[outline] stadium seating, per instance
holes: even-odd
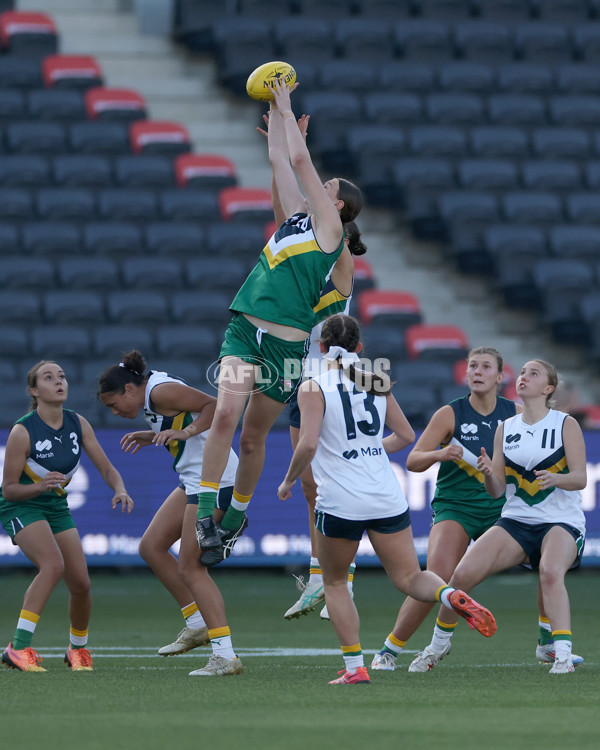
[[[465,333],[459,326],[445,325],[419,324],[408,327],[406,331],[406,347],[408,358],[414,360],[435,359],[439,360],[443,359],[449,362],[453,362],[466,356],[469,348],[468,341]]]
[[[0,47],[3,52],[13,55],[31,56],[41,58],[56,52],[58,48],[58,32],[53,19],[45,13],[9,10],[0,15]]]

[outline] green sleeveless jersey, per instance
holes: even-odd
[[[488,511],[497,509],[499,513],[505,501],[504,495],[494,500],[486,491],[482,474],[476,467],[476,462],[483,446],[490,457],[493,455],[493,446],[496,429],[500,422],[515,415],[516,409],[514,402],[498,396],[493,412],[488,415],[481,415],[470,404],[469,397],[465,396],[449,403],[455,414],[455,428],[451,442],[455,444],[459,443],[463,448],[463,456],[460,460],[441,462],[439,468],[434,499],[446,502],[455,502],[463,506],[467,504]]]
[[[307,214],[297,213],[285,221],[272,236],[263,250],[258,262],[233,300],[229,310],[241,313],[246,313],[265,320],[303,330],[310,333],[315,324],[314,308],[318,306],[322,291],[331,269],[341,254],[344,245],[343,238],[337,250],[329,254],[323,253],[316,240],[311,219]]]
[[[63,485],[36,497],[20,502],[19,506],[41,506],[45,507],[49,504],[57,508],[63,505],[67,508],[65,487],[69,484],[80,463],[82,437],[81,424],[78,416],[73,410],[63,409],[63,426],[56,430],[44,422],[35,410],[17,420],[16,424],[21,424],[28,430],[30,441],[30,452],[19,480],[21,484],[33,484],[39,482],[50,472],[55,471],[63,473],[67,478]],[[0,489],[0,510],[14,505],[4,500]]]

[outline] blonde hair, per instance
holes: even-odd
[[[534,359],[533,361],[541,365],[545,369],[547,376],[549,385],[553,386],[553,390],[546,398],[546,407],[553,408],[555,401],[555,392],[558,385],[558,374],[555,366],[545,360],[539,359]]]
[[[30,411],[36,410],[38,405],[38,399],[31,393],[31,389],[37,387],[38,374],[41,367],[47,364],[54,364],[60,366],[54,360],[42,360],[35,364],[27,373],[27,393],[31,398]]]

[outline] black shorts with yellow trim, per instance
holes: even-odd
[[[324,536],[332,538],[341,538],[359,542],[366,531],[372,531],[383,534],[394,534],[411,526],[409,509],[404,512],[395,516],[377,519],[353,520],[345,519],[332,515],[320,510],[315,510],[315,526]]]
[[[219,356],[219,361],[228,356],[237,357],[259,369],[254,389],[281,403],[287,403],[298,387],[301,380],[304,359],[309,345],[309,337],[303,341],[287,341],[260,330],[243,315],[236,312],[228,326]],[[227,387],[222,370],[219,383],[221,387]]]
[[[522,565],[536,571],[539,567],[542,543],[545,536],[554,526],[559,526],[565,529],[573,538],[576,544],[577,554],[569,570],[575,569],[580,566],[585,543],[584,534],[579,530],[565,523],[529,524],[509,518],[501,518],[494,524],[507,531],[523,549],[527,555],[529,562]]]

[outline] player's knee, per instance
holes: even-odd
[[[264,440],[261,434],[251,428],[249,429],[242,429],[242,432],[240,436],[240,452],[246,455],[253,453],[256,451],[261,449],[264,444]]]
[[[153,558],[153,554],[155,547],[148,538],[144,534],[140,541],[138,550],[140,555],[145,562],[150,565]]]
[[[551,561],[547,561],[541,560],[539,568],[539,578],[542,590],[553,587],[562,582],[563,578],[563,571],[559,570]]]
[[[41,563],[39,568],[41,573],[46,577],[50,579],[56,584],[64,574],[64,562],[61,558],[57,557]]]

